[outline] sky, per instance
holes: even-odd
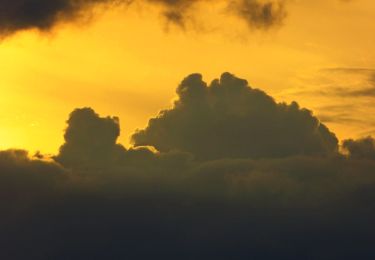
[[[82,18],[75,21],[60,21],[51,28],[17,30],[4,36],[0,44],[0,84],[1,88],[0,131],[1,148],[21,148],[48,153],[56,153],[62,141],[62,133],[66,126],[64,120],[74,108],[90,106],[104,114],[117,115],[121,120],[121,143],[129,145],[131,133],[145,127],[150,117],[157,115],[160,110],[171,107],[176,96],[175,88],[186,75],[195,72],[201,73],[208,82],[216,78],[223,72],[228,71],[248,80],[251,86],[262,89],[279,101],[289,102],[296,100],[303,107],[307,107],[334,131],[340,139],[363,137],[373,133],[375,121],[371,106],[375,85],[375,57],[371,51],[375,40],[373,19],[375,10],[373,0],[343,1],[316,1],[296,0],[287,2],[283,18],[274,25],[265,28],[249,27],[247,21],[227,12],[222,2],[201,2],[187,13],[182,25],[164,17],[162,6],[139,2],[129,6],[97,6]]]
[[[182,259],[265,259],[374,259],[375,213],[375,123],[373,103],[375,96],[374,17],[375,5],[372,0],[49,0],[0,0],[0,259],[14,260],[31,259]]]

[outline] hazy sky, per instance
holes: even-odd
[[[175,96],[175,88],[185,76],[194,72],[203,73],[205,81],[210,81],[226,70],[248,80],[251,86],[264,90],[279,101],[295,101],[311,110],[342,139],[369,135],[375,131],[374,110],[371,105],[375,96],[375,55],[372,51],[375,41],[375,4],[373,0],[336,1],[332,0],[294,0],[286,4],[287,15],[283,22],[265,30],[249,29],[245,21],[226,13],[222,4],[203,3],[190,12],[195,13],[181,28],[165,20],[156,6],[138,4],[128,7],[123,6],[94,11],[88,20],[60,24],[51,31],[42,33],[35,30],[24,31],[5,37],[0,43],[0,131],[1,149],[13,147],[55,153],[62,142],[62,132],[66,126],[63,120],[75,107],[92,106],[102,114],[116,115],[121,118],[121,143],[128,144],[130,135],[137,129],[146,126],[149,118],[156,115],[161,109],[170,107]]]

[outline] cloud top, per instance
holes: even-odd
[[[175,103],[174,108],[169,110],[163,110],[157,117],[150,120],[147,128],[134,134],[132,138],[135,146],[150,145],[163,152],[177,150],[190,152],[200,159],[241,158],[274,158],[298,155],[327,155],[337,153],[338,141],[334,134],[308,110],[300,108],[296,102],[290,104],[276,103],[273,98],[261,91],[250,87],[246,80],[240,79],[229,73],[223,73],[220,78],[215,80],[208,86],[202,79],[201,74],[193,74],[185,78],[177,89],[178,99]]]
[[[55,160],[65,166],[81,166],[94,165],[98,166],[110,163],[121,154],[122,150],[126,150],[121,145],[117,144],[117,139],[120,134],[119,119],[116,117],[100,117],[92,108],[83,108],[75,110],[71,113],[67,122],[68,126],[64,134],[65,144],[61,145],[60,152],[56,157]]]

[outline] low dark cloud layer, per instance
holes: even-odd
[[[77,109],[70,114],[63,144],[58,155],[53,160],[39,154],[31,159],[26,151],[14,150],[0,151],[0,258],[11,259],[357,259],[373,259],[375,255],[373,244],[375,209],[375,172],[374,139],[344,140],[344,148],[348,150],[348,156],[337,153],[337,139],[308,112],[295,105],[278,104],[263,92],[248,87],[247,82],[227,73],[207,87],[198,74],[187,77],[178,88],[179,99],[173,109],[163,112],[159,118],[150,120],[148,135],[159,136],[167,148],[165,152],[154,152],[145,147],[126,149],[116,142],[120,131],[117,117],[102,117],[90,108]],[[184,149],[182,136],[195,147],[201,142],[204,149]],[[286,134],[287,128],[301,144],[297,146],[294,139]],[[258,150],[268,158],[255,159]],[[275,146],[270,140],[277,141],[279,137],[283,141]],[[258,145],[256,150],[250,143]],[[275,156],[275,150],[282,154]]]
[[[36,29],[44,31],[49,30],[60,22],[73,21],[83,17],[90,17],[90,11],[92,7],[99,5],[105,5],[108,7],[115,5],[129,5],[136,3],[161,5],[163,14],[168,21],[183,27],[188,19],[194,16],[192,9],[201,3],[213,4],[217,1],[209,0],[111,0],[56,0],[52,1],[48,0],[15,0],[11,1],[5,0],[0,0],[0,34],[4,35],[8,35],[21,30]],[[226,9],[230,13],[236,15],[245,21],[251,28],[266,29],[272,27],[281,23],[286,15],[284,4],[284,0],[228,0]],[[206,10],[200,10],[204,13]]]
[[[375,162],[342,158],[293,157],[281,159],[249,160],[229,159],[202,163],[192,162],[182,164],[180,158],[170,159],[167,168],[163,157],[153,158],[147,156],[134,157],[133,167],[108,165],[105,170],[75,170],[61,174],[53,167],[43,174],[30,171],[24,172],[16,170],[18,165],[13,165],[11,172],[4,171],[3,161],[0,165],[0,190],[8,196],[1,196],[2,213],[0,217],[0,240],[3,247],[0,256],[5,259],[125,259],[250,259],[319,259],[323,256],[332,259],[352,259],[359,255],[371,260],[375,254],[373,243],[375,210],[373,206],[375,178]],[[46,168],[51,167],[49,163],[38,162]]]
[[[219,80],[215,80],[207,87],[200,74],[193,74],[184,79],[177,90],[178,98],[173,109],[162,111],[158,117],[150,120],[147,128],[138,132],[133,137],[134,145],[150,145],[163,152],[175,150],[186,151],[196,155],[198,159],[238,158],[253,158],[284,157],[294,155],[325,155],[334,154],[337,150],[337,138],[317,118],[313,117],[309,110],[301,109],[295,101],[289,105],[282,103],[277,103],[269,96],[260,90],[249,87],[247,81],[236,77],[228,73],[224,73]]]

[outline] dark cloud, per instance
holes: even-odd
[[[106,117],[102,118],[90,108],[81,108],[72,112],[67,122],[68,126],[65,132],[64,138],[66,142],[61,146],[59,155],[55,158],[57,162],[69,167],[76,167],[99,166],[112,163],[120,157],[125,150],[126,149],[117,143],[117,139],[120,134],[119,119],[116,117]]]
[[[233,1],[229,4],[229,8],[235,13],[245,20],[251,28],[267,29],[272,27],[275,25],[281,25],[287,14],[285,5],[287,1],[279,1],[281,0],[273,1],[245,0],[239,0],[237,1]]]
[[[352,158],[359,159],[368,159],[375,160],[375,140],[371,137],[367,137],[361,139],[355,140],[351,139],[345,140],[343,142],[343,148],[347,150],[349,152],[349,156]]]
[[[346,113],[328,113],[326,114],[319,114],[319,119],[326,123],[330,123],[353,124],[359,124],[368,125],[368,121],[356,118],[351,115],[352,114]]]
[[[267,29],[281,24],[286,16],[286,6],[285,8],[286,1],[284,0],[226,0],[227,4],[226,8],[228,12],[239,17],[247,23],[250,28],[263,29]],[[168,20],[177,24],[177,25],[184,26],[185,22],[191,15],[190,10],[199,3],[214,3],[218,1],[210,0],[148,0],[149,2],[161,4],[166,7],[164,14]]]
[[[1,8],[0,11],[0,34],[9,34],[21,30],[33,29],[48,30],[60,21],[70,20],[74,19],[83,14],[87,8],[95,4],[109,1],[93,0],[56,0],[52,1],[48,0],[14,0],[16,1],[1,0],[0,3]]]
[[[11,1],[5,0],[0,0],[0,35],[7,35],[21,30],[36,29],[43,31],[49,30],[60,22],[70,21],[89,16],[91,8],[98,5],[104,5],[108,6],[117,5],[130,5],[134,3],[150,4],[161,5],[163,14],[167,20],[182,27],[184,27],[187,20],[194,16],[192,9],[200,3],[206,3],[211,4],[217,2],[210,0],[56,0],[52,1],[48,0],[15,0]],[[285,16],[284,0],[269,0],[265,1],[257,0],[229,0],[227,5],[227,10],[245,20],[251,28],[265,29],[281,23]]]
[[[31,159],[27,151],[21,150],[9,150],[5,151],[0,151],[0,209],[1,213],[0,230],[9,221],[29,211],[37,204],[41,201],[45,201],[47,195],[56,193],[66,180],[67,176],[67,172],[60,166],[53,162]]]
[[[119,119],[116,117],[101,117],[90,107],[76,109],[70,114],[64,136],[65,142],[60,148],[59,154],[53,158],[57,162],[64,166],[64,167],[81,170],[89,169],[91,171],[95,169],[99,171],[111,167],[126,167],[130,169],[137,166],[142,161],[151,168],[161,166],[167,168],[176,159],[181,166],[184,161],[189,161],[192,155],[182,152],[178,152],[162,154],[155,153],[145,147],[127,149],[117,142],[120,132]]]
[[[183,80],[177,90],[178,98],[173,109],[162,111],[159,116],[150,120],[147,128],[133,135],[134,145],[150,145],[163,152],[175,150],[186,151],[195,155],[199,159],[282,157],[296,155],[324,155],[336,153],[337,147],[337,138],[317,118],[313,117],[309,110],[299,108],[298,104],[294,102],[289,105],[282,103],[278,104],[269,96],[260,90],[249,87],[247,81],[236,77],[228,73],[224,73],[219,80],[215,80],[207,87],[200,74],[193,74]]]
[[[373,244],[375,208],[375,162],[370,154],[374,152],[373,139],[344,142],[344,147],[350,151],[350,157],[336,153],[336,138],[325,128],[321,129],[318,122],[309,111],[300,109],[296,104],[288,105],[275,103],[273,99],[259,90],[248,87],[247,82],[227,73],[207,87],[198,74],[187,77],[178,88],[179,99],[173,109],[163,112],[161,118],[150,120],[150,125],[163,126],[158,133],[168,146],[183,143],[179,134],[191,133],[195,139],[188,138],[196,148],[198,140],[204,142],[204,150],[185,149],[181,151],[153,152],[145,147],[126,149],[116,143],[120,131],[117,117],[101,117],[90,108],[77,109],[71,113],[65,135],[65,143],[53,162],[39,153],[31,159],[27,152],[18,150],[0,151],[0,259],[226,259],[355,259],[359,255],[364,259],[373,259],[375,255]],[[249,142],[244,137],[244,132],[257,135],[256,145],[264,144],[262,152],[273,157],[275,148],[281,150],[284,158],[243,159],[246,147],[254,155],[256,149],[247,145],[237,150],[238,141]],[[324,138],[333,147],[309,153],[311,142],[316,142],[320,148]],[[213,160],[194,160],[194,157],[209,157],[207,151],[232,158]],[[293,149],[295,140],[283,132],[285,126],[306,149]],[[272,146],[269,141],[275,134],[284,141]],[[230,140],[220,139],[221,134],[233,133]],[[244,122],[252,127],[242,129]],[[181,116],[180,126],[174,121]],[[224,128],[226,123],[231,125],[230,130]],[[293,151],[289,157],[283,151]],[[270,127],[282,132],[271,131]],[[318,136],[311,138],[311,132]]]
[[[133,158],[134,167],[109,165],[106,170],[75,170],[71,173],[65,172],[58,189],[52,183],[59,179],[53,174],[54,168],[50,169],[49,175],[40,175],[36,172],[25,172],[26,176],[34,173],[33,181],[18,173],[13,165],[11,174],[0,167],[1,191],[8,189],[8,197],[0,196],[1,205],[8,204],[0,216],[0,240],[3,246],[0,255],[3,259],[122,259],[126,258],[139,259],[243,259],[259,258],[264,259],[318,259],[323,255],[335,259],[353,259],[358,253],[370,258],[374,257],[373,238],[375,231],[372,224],[375,214],[372,202],[375,197],[375,163],[371,161],[354,161],[343,158],[291,157],[283,159],[246,160],[232,159],[186,164],[176,157],[168,160],[175,162],[166,167],[162,157],[154,158],[147,153]],[[13,174],[18,178],[16,183],[2,176]],[[23,199],[17,199],[17,187],[22,187]],[[38,190],[39,197],[29,196],[31,190]],[[24,207],[25,201],[31,201],[29,207]]]

